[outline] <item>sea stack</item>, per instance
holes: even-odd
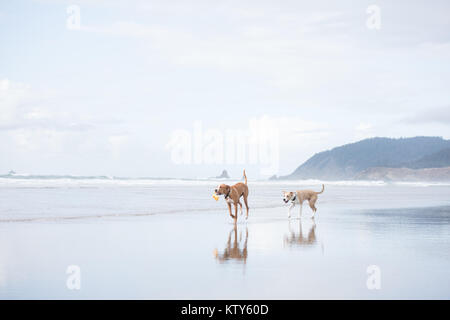
[[[221,179],[228,179],[230,178],[227,171],[225,170],[223,170],[221,174],[222,175],[220,175],[214,178]]]

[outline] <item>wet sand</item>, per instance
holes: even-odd
[[[319,210],[314,222],[310,217],[310,209],[305,205],[302,220],[297,219],[295,210],[289,222],[284,207],[252,209],[248,222],[241,217],[236,226],[228,216],[222,202],[223,210],[175,213],[148,216],[88,218],[77,220],[14,222],[0,223],[0,299],[105,299],[386,299],[450,299],[450,206],[440,206],[401,209],[355,208],[326,201],[318,206]],[[69,265],[79,265],[81,272],[81,290],[69,290],[66,285],[67,277],[66,270]],[[381,290],[368,290],[366,283],[368,278],[367,269],[368,265],[378,265],[381,271]]]

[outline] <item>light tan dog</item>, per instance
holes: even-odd
[[[227,203],[229,211],[230,216],[237,222],[237,207],[239,204],[241,216],[243,212],[242,207],[242,203],[240,202],[240,198],[243,197],[246,208],[246,219],[248,219],[248,215],[249,209],[247,200],[249,192],[247,184],[247,177],[244,169],[243,174],[245,179],[245,183],[240,182],[235,184],[236,185],[231,186],[224,184],[220,184],[215,190],[216,195],[223,195]],[[231,206],[234,203],[235,213],[233,216]]]
[[[313,212],[312,219],[317,211],[315,204],[318,198],[318,194],[322,194],[324,190],[324,186],[322,183],[322,191],[317,192],[310,190],[299,190],[295,192],[289,192],[283,191],[283,200],[285,203],[292,202],[288,210],[288,218],[292,217],[291,216],[291,210],[296,204],[300,204],[299,217],[300,218],[302,214],[302,205],[305,200],[308,200],[310,206]]]

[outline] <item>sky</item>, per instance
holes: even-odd
[[[0,1],[0,174],[13,170],[19,173],[45,174],[101,175],[131,177],[165,177],[198,178],[215,176],[225,169],[238,180],[244,167],[250,179],[263,179],[275,174],[285,176],[314,154],[341,145],[376,136],[390,137],[435,136],[450,139],[450,1],[323,1],[247,1],[152,1],[99,0],[62,1],[50,0],[28,1]]]

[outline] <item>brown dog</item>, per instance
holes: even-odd
[[[246,219],[248,219],[248,215],[249,209],[247,200],[249,192],[247,184],[247,177],[244,169],[243,174],[245,179],[245,183],[240,182],[235,184],[236,185],[231,186],[224,184],[220,184],[215,190],[216,195],[223,195],[227,203],[229,211],[230,216],[237,222],[237,207],[239,204],[241,215],[243,211],[242,208],[242,203],[240,202],[240,198],[243,197],[246,208]],[[234,203],[235,213],[233,216],[231,206]]]
[[[291,206],[289,207],[288,214],[289,219],[291,215],[290,213],[291,209],[296,205],[294,204],[300,204],[299,217],[301,217],[302,211],[302,205],[305,200],[308,200],[310,206],[313,212],[313,219],[317,209],[315,206],[315,204],[318,198],[318,194],[322,194],[324,190],[324,186],[322,183],[322,189],[319,193],[311,190],[299,190],[295,192],[289,192],[283,191],[283,201],[286,203],[291,202]]]

